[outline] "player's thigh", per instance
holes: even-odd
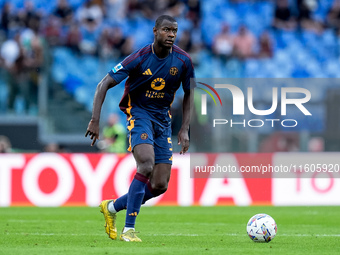
[[[136,161],[137,165],[137,171],[142,167],[148,167],[150,171],[150,175],[154,167],[155,161],[154,149],[152,145],[150,144],[139,144],[135,146],[133,151],[133,155]]]
[[[135,117],[129,119],[127,122],[128,136],[129,144],[129,148],[128,150],[133,152],[136,145],[143,144],[148,144],[153,145],[154,143],[154,133],[152,123],[150,120],[143,118],[137,117],[133,116]]]
[[[154,143],[153,136],[154,136],[152,124],[148,119],[144,119],[138,118],[135,119],[131,118],[128,123],[129,139],[130,147],[129,147],[132,151],[137,164],[137,172],[138,172],[148,177],[150,176],[154,166],[155,162]]]
[[[172,165],[173,155],[172,143],[171,138],[171,127],[166,127],[168,128],[163,128],[159,129],[155,128],[154,148],[155,154],[155,163],[158,164],[168,164]]]

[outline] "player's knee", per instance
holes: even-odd
[[[157,182],[152,185],[152,190],[153,194],[157,196],[162,194],[166,192],[168,187],[168,183],[164,182]]]
[[[139,173],[140,173],[147,177],[151,177],[150,176],[153,170],[154,164],[154,160],[151,158],[143,160],[142,160],[139,162],[138,163],[137,169]]]

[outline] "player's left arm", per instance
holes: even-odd
[[[193,89],[190,89],[185,91],[183,101],[183,107],[182,105],[183,112],[182,125],[178,134],[178,142],[179,146],[181,143],[182,147],[180,153],[180,154],[184,154],[188,151],[189,147],[189,130],[190,120],[191,110],[191,106],[193,103],[193,98],[194,92],[193,94]]]
[[[178,134],[178,144],[182,146],[180,153],[180,154],[184,154],[188,151],[189,147],[189,128],[190,122],[191,110],[193,103],[194,98],[194,93],[193,88],[195,87],[190,84],[192,78],[195,78],[194,70],[192,62],[190,58],[188,58],[185,63],[186,69],[186,71],[182,81],[182,84],[184,92],[183,104],[182,106],[183,112],[182,125]]]

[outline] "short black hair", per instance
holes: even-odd
[[[158,28],[160,27],[163,21],[163,20],[167,20],[171,22],[177,22],[174,18],[168,15],[162,15],[158,17],[155,23],[155,27]]]

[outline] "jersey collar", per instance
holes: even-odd
[[[153,42],[151,46],[152,50],[152,53],[155,54],[154,49],[154,44]],[[172,53],[172,48],[171,46],[170,53]]]

